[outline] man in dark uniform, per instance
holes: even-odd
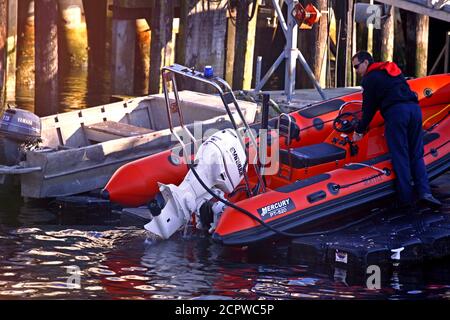
[[[396,182],[400,207],[413,207],[415,198],[414,191],[411,181],[415,182],[414,186],[418,194],[420,202],[434,208],[438,208],[441,204],[431,193],[426,168],[424,163],[422,115],[417,96],[410,88],[398,66],[392,62],[384,62],[374,63],[372,56],[367,51],[360,51],[352,57],[352,64],[357,74],[363,77],[361,85],[363,90],[362,118],[353,135],[353,140],[358,141],[362,138],[377,110],[379,110],[385,121],[385,135],[395,173],[397,177]]]

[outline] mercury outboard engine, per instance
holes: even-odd
[[[14,165],[19,163],[23,154],[24,148],[30,145],[35,145],[40,141],[41,131],[41,125],[40,118],[36,115],[29,111],[13,108],[8,105],[8,107],[4,112],[0,120],[0,165]]]

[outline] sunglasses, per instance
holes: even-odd
[[[360,62],[360,63],[353,66],[356,71],[363,62]]]

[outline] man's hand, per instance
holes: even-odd
[[[359,141],[363,138],[364,134],[357,133],[356,130],[353,134],[353,142],[357,142]]]

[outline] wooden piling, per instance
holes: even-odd
[[[387,13],[385,13],[389,16],[382,20],[381,27],[381,61],[393,61],[394,45],[394,36],[395,14],[395,7],[390,5]]]
[[[87,67],[88,61],[88,55],[87,50],[88,46],[85,16],[82,0],[58,0],[58,3],[60,15],[58,31],[59,29],[59,46],[65,50],[61,51],[60,56],[65,58],[60,60],[60,70],[63,71],[62,66],[69,68],[74,68]],[[61,55],[63,51],[65,55]]]
[[[350,85],[352,81],[352,69],[351,65],[352,49],[353,27],[353,8],[354,0],[340,0],[335,2],[335,11],[337,24],[340,20],[340,33],[337,37],[338,45],[338,54],[336,66],[337,78],[337,86],[340,87]]]
[[[405,38],[406,46],[406,67],[404,71],[406,76],[415,76],[415,64],[416,40],[415,42],[416,27],[415,23],[416,23],[415,13],[408,11],[401,10],[403,14],[402,15],[404,18],[404,24],[406,39]]]
[[[34,96],[35,70],[35,63],[34,59],[35,55],[34,44],[35,39],[34,34],[34,0],[22,0],[18,2],[18,19],[17,32],[18,36],[17,43],[17,49],[16,62],[17,66],[16,71],[16,96]]]
[[[406,32],[407,38],[406,51],[407,73],[409,76],[422,77],[427,74],[428,46],[429,17],[411,12],[407,12],[404,16],[406,17]]]
[[[107,23],[107,0],[83,0],[83,5],[87,28],[88,54],[88,68],[94,72],[99,71],[104,68],[106,55],[107,29],[106,31]]]
[[[152,10],[151,29],[150,60],[149,89],[150,94],[162,92],[161,68],[174,62],[174,44],[172,40],[173,23],[174,15],[174,0],[155,0],[154,5]]]
[[[247,1],[239,1],[237,7],[236,21],[234,42],[233,46],[234,50],[234,57],[239,57],[238,59],[234,59],[233,68],[233,78],[232,85],[233,89],[242,89],[246,90],[251,88],[253,72],[253,59],[255,47],[255,37],[257,21],[258,5],[254,3],[249,6]],[[249,16],[254,9],[254,17]],[[251,6],[257,6],[254,8]]]
[[[371,53],[373,52],[373,39],[374,31],[373,24],[369,24],[367,27],[367,51]],[[369,2],[372,6],[374,4],[374,0],[369,0]]]
[[[18,0],[8,0],[8,16],[7,39],[7,62],[6,85],[6,101],[14,100],[15,98],[16,75],[16,71],[17,37],[17,18]]]
[[[356,51],[364,50],[367,51],[371,52],[371,50],[369,50],[369,31],[368,31],[370,24],[369,26],[362,23],[358,23],[356,26],[357,40],[356,47]],[[372,42],[371,44],[370,42],[370,48],[371,46]]]
[[[35,4],[35,63],[36,67],[35,78],[35,113],[40,116],[44,116],[56,113],[58,110],[58,19],[58,4],[56,0],[38,0]]]
[[[149,83],[150,61],[150,44],[151,40],[150,33],[150,28],[146,20],[147,19],[136,19],[136,34],[135,63],[134,86],[134,93],[137,95],[143,95],[148,94],[149,90]]]
[[[394,31],[394,47],[393,60],[400,68],[404,72],[406,69],[406,55],[408,55],[408,52],[406,52],[406,44],[405,35],[403,27],[403,18],[400,12],[400,8],[395,8]]]
[[[224,77],[226,31],[227,23],[225,5],[227,1],[223,0],[219,1],[209,1],[188,0],[180,2],[180,26],[179,39],[177,45],[177,55],[179,63],[201,70],[207,65],[211,65],[214,69],[214,74],[220,77]]]
[[[226,48],[225,71],[225,79],[229,84],[229,85],[233,87],[234,64],[235,54],[236,30],[236,15],[235,10],[230,10],[228,16],[227,20],[226,41]]]
[[[326,61],[327,41],[328,31],[327,33],[328,21],[328,16],[324,13],[320,18],[319,22],[313,25],[311,30],[299,30],[299,47],[314,74],[316,79],[321,79],[322,72],[326,69]],[[310,79],[306,74],[305,70],[300,66],[297,70],[297,76],[299,80],[300,88],[314,88],[314,86]],[[327,11],[327,0],[314,0],[310,2],[320,11]],[[321,85],[325,85],[325,81],[322,81]]]
[[[428,50],[429,34],[429,16],[417,14],[416,17],[416,53],[415,57],[416,61],[415,76],[418,77],[423,77],[427,75]]]
[[[7,55],[7,17],[8,9],[7,0],[0,0],[0,110],[2,110],[4,106],[6,97],[6,77]]]
[[[136,27],[135,20],[125,20],[113,18],[112,27],[112,39],[111,62],[111,85],[112,93],[116,94],[133,95],[134,91],[134,65],[136,33]],[[120,6],[123,1],[114,0],[114,5]]]

